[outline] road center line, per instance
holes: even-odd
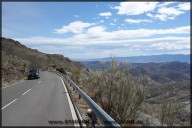
[[[15,99],[9,103],[0,109],[3,110],[4,109],[17,100],[18,99]]]
[[[24,95],[30,91],[32,89],[30,89],[28,90],[21,95]]]
[[[59,76],[61,80],[64,87],[64,89],[66,93],[69,104],[71,111],[73,120],[75,121],[78,120],[73,106],[72,103],[72,102],[69,96],[68,92],[64,83],[61,77]],[[74,125],[75,126],[80,126],[75,123],[74,124]]]

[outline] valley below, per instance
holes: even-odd
[[[128,71],[134,78],[145,79],[148,83],[143,85],[146,90],[146,95],[144,103],[142,107],[141,111],[153,117],[154,118],[159,120],[159,122],[168,126],[190,126],[190,64],[186,62],[172,61],[168,62],[164,62],[156,63],[152,62],[146,63],[128,63]],[[111,65],[111,61],[104,61],[85,61],[81,62],[86,67],[94,72],[98,72],[102,66],[104,70],[108,70]],[[123,61],[118,61],[119,66],[120,70],[124,70]]]

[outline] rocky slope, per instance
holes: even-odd
[[[78,62],[71,61],[69,58],[62,56],[64,55],[54,54],[49,54],[43,53],[35,49],[28,48],[24,45],[19,42],[12,39],[2,38],[1,44],[2,48],[2,65],[1,69],[2,73],[2,82],[3,84],[7,83],[11,83],[15,81],[15,80],[19,80],[23,79],[26,75],[28,70],[32,68],[36,68],[44,70],[60,68],[62,68],[67,71],[71,71],[74,68],[82,69],[84,66]]]
[[[176,82],[190,80],[190,64],[183,62],[173,61],[173,62],[155,63],[144,63],[146,64],[139,63],[135,63],[131,65],[130,73],[134,76],[139,77],[146,76],[150,78],[152,80],[159,83]]]

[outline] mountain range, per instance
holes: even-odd
[[[154,62],[158,63],[163,62],[170,62],[174,61],[185,62],[190,63],[190,54],[185,55],[183,54],[160,54],[162,55],[157,55],[143,56],[139,56],[123,57],[116,57],[114,58],[118,61],[126,61],[130,63],[145,63]],[[95,59],[79,60],[77,61],[100,61],[98,60],[106,61],[110,61],[111,59],[110,57],[106,57],[106,58]]]
[[[156,63],[152,62],[148,63],[128,63],[129,65],[129,72],[132,76],[137,77],[147,77],[151,81],[153,85],[159,85],[163,83],[171,82],[175,82],[182,81],[190,80],[190,64],[185,62],[173,61],[171,62],[166,62]],[[98,70],[100,69],[100,62],[98,61],[86,61],[80,63],[84,64],[87,68],[91,69]],[[111,62],[107,61],[108,62],[103,62],[102,67],[105,69],[109,69],[111,64]],[[123,62],[118,62],[121,69],[123,69]]]

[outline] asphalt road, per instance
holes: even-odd
[[[29,80],[25,80],[21,82],[11,86],[8,86],[2,89],[2,105],[1,109],[2,115],[2,126],[78,126],[78,124],[76,123],[69,123],[69,121],[77,120],[77,118],[75,114],[74,109],[71,103],[67,91],[66,93],[66,88],[62,80],[58,75],[48,72],[42,72],[40,73],[40,77],[39,79]]]

